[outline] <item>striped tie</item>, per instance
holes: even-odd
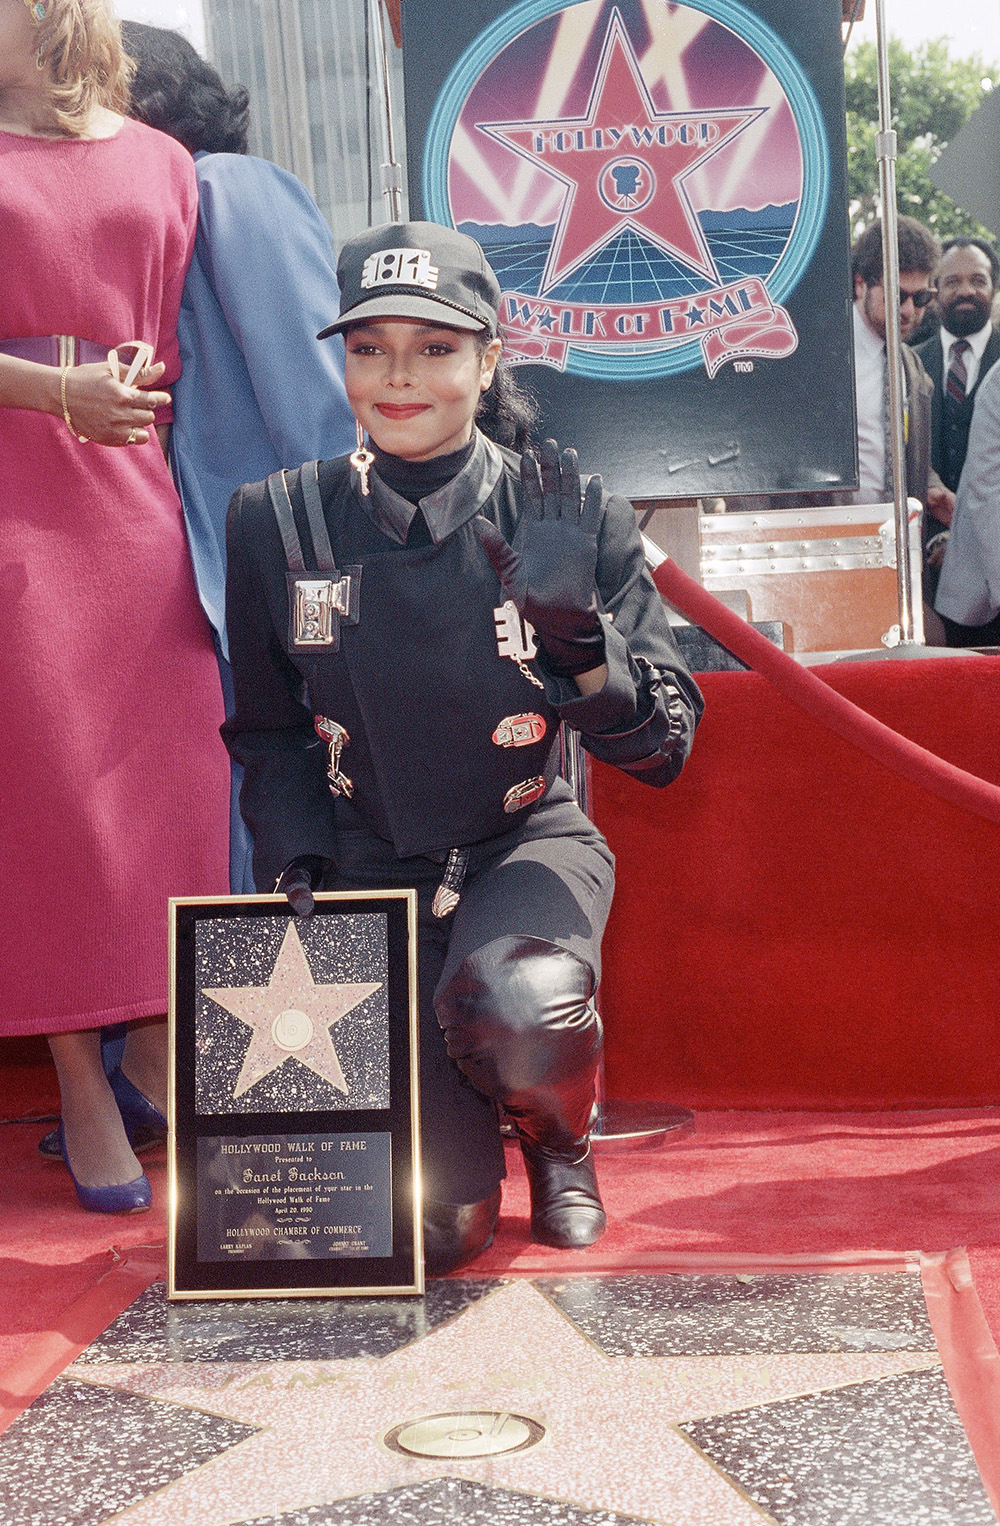
[[[951,360],[946,380],[946,392],[951,401],[959,405],[964,403],[966,395],[967,373],[965,354],[971,347],[968,339],[960,338],[955,341],[952,347]]]

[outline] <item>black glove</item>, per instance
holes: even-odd
[[[296,916],[304,918],[311,916],[315,908],[313,891],[319,888],[330,865],[328,860],[316,855],[307,855],[295,859],[281,872],[275,887],[275,893],[284,894]]]
[[[551,673],[569,678],[597,667],[604,661],[604,635],[599,618],[596,591],[597,539],[603,496],[602,478],[592,475],[582,498],[577,453],[569,448],[560,455],[556,441],[546,439],[540,450],[541,472],[534,456],[526,452],[521,458],[521,478],[525,507],[511,547],[496,526],[479,514],[472,523],[507,596],[534,629]]]

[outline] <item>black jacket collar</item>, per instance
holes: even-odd
[[[360,502],[379,530],[401,545],[405,544],[411,523],[418,505],[424,515],[433,543],[439,544],[477,513],[493,492],[503,472],[504,463],[499,449],[477,429],[475,448],[466,466],[449,482],[414,505],[390,488],[373,469],[369,472],[369,495],[362,495],[357,475],[353,474],[353,489]]]

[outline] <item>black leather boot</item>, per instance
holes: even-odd
[[[595,1077],[601,1045],[601,1025],[592,1002],[594,978],[590,967],[567,950],[535,937],[498,938],[467,957],[437,997],[436,1008],[451,1056],[477,1089],[501,1102],[517,1127],[531,1190],[533,1239],[558,1248],[582,1247],[596,1242],[606,1225],[588,1140],[595,1107]]]
[[[502,1190],[498,1187],[489,1198],[470,1204],[458,1205],[428,1201],[423,1204],[423,1230],[425,1269],[428,1275],[441,1275],[467,1265],[491,1245],[499,1214]]]
[[[539,1243],[563,1249],[583,1248],[596,1242],[606,1229],[606,1218],[598,1187],[592,1149],[588,1138],[573,1151],[558,1150],[535,1142],[521,1135],[520,1142],[530,1188],[532,1238]]]

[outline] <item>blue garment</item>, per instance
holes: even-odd
[[[331,234],[310,194],[294,176],[268,161],[245,155],[201,153],[195,156],[199,193],[198,231],[177,325],[183,372],[173,391],[172,461],[184,508],[201,602],[228,655],[224,631],[225,518],[235,488],[310,459],[335,457],[355,448],[354,421],[344,392],[342,340],[317,341],[314,335],[340,311]]]
[[[258,481],[278,469],[342,455],[355,447],[354,421],[344,392],[342,340],[317,341],[314,335],[340,312],[332,236],[309,192],[294,176],[268,161],[245,155],[199,153],[195,157],[199,194],[198,228],[194,253],[183,294],[178,329],[183,372],[173,390],[172,467],[182,501],[199,597],[216,634],[228,714],[231,689],[225,628],[225,521],[231,495],[243,483]],[[231,823],[231,887],[235,893],[253,889],[247,835],[237,812],[235,779]]]

